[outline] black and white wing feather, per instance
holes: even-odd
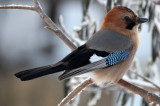
[[[76,69],[70,70],[65,72],[61,75],[59,77],[60,81],[61,80],[71,77],[82,74],[89,72],[96,69],[101,69],[106,67],[106,59],[102,59],[102,60],[97,61],[87,65],[80,67]]]

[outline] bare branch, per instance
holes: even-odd
[[[126,79],[124,78],[126,81],[136,86],[138,86],[146,90],[154,92],[159,92],[159,89],[158,89],[150,83],[145,81],[138,80],[134,79],[127,79],[129,78]]]
[[[35,7],[31,6],[19,5],[6,5],[8,6],[4,5],[0,5],[0,9],[16,9],[29,10],[36,11]]]
[[[142,97],[146,99],[148,103],[153,102],[159,104],[160,104],[160,97],[143,89],[131,84],[132,83],[129,83],[126,81],[122,79],[118,81],[117,84],[122,87],[127,89],[136,94],[138,94]],[[73,93],[72,95],[72,92],[69,94],[68,95],[64,100],[59,103],[61,104],[63,102],[63,103],[63,105],[61,105],[58,106],[63,106],[67,103],[70,102],[68,101],[75,97],[80,91],[78,91],[78,93]],[[75,90],[72,91],[74,92],[75,92],[76,89],[80,90],[81,89],[82,91],[81,86],[81,85],[85,88],[86,87],[90,84],[94,82],[90,79],[89,79],[79,85]],[[87,86],[86,82],[90,82]],[[65,101],[64,103],[63,101]],[[83,86],[84,85],[86,86]]]
[[[53,29],[50,27],[47,26],[43,27],[55,33],[65,44],[73,50],[77,47],[65,36],[63,36],[63,34],[61,30],[57,29]]]
[[[5,6],[7,5],[2,5],[1,4],[0,9],[17,9],[30,10],[35,11],[39,14],[42,19],[43,20],[47,23],[45,24],[48,24],[50,28],[46,28],[49,29],[53,29],[52,32],[53,32],[59,37],[61,38],[59,39],[62,39],[66,45],[67,45],[73,50],[77,48],[66,36],[61,30],[59,30],[55,23],[47,16],[41,7],[38,1],[37,0],[33,0],[34,4],[34,7],[30,6],[15,5],[11,5]]]
[[[58,19],[58,22],[60,26],[61,27],[63,32],[65,33],[65,35],[71,39],[72,39],[67,31],[63,22],[63,18],[61,14]]]
[[[132,71],[130,70],[131,73],[135,73],[134,74],[148,82],[154,86],[160,91],[160,87],[156,84],[151,81],[145,77],[141,75],[134,71]]]
[[[160,104],[160,97],[159,97],[156,95],[152,93],[150,93],[147,91],[143,89],[133,85],[129,83],[122,79],[121,79],[116,83],[119,85],[122,87],[123,87],[131,91],[136,94],[138,94],[144,98],[145,98],[148,103],[154,102],[158,104]]]
[[[62,29],[62,31],[66,36],[68,38],[78,46],[79,46],[79,43],[75,41],[67,31],[63,22],[63,18],[61,14],[58,20],[58,22],[59,24]]]
[[[83,82],[76,88],[71,92],[62,100],[58,106],[64,106],[69,102],[79,93],[85,88],[89,85],[93,83],[93,82],[90,78],[88,79]]]
[[[40,5],[37,0],[33,0],[34,2],[34,6],[35,4],[36,11],[40,16],[42,19],[43,20],[49,25],[49,27],[45,27],[56,34],[59,38],[63,40],[66,45],[67,45],[73,50],[77,48],[66,36],[67,35],[63,35],[65,34],[60,30],[58,28],[54,22],[47,16],[40,6]]]

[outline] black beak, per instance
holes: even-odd
[[[136,24],[140,24],[148,21],[148,19],[146,18],[139,18],[136,22]]]

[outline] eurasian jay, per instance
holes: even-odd
[[[94,34],[85,44],[79,47],[61,60],[55,64],[36,68],[23,71],[16,73],[15,76],[19,78],[23,81],[29,80],[40,77],[46,75],[62,71],[64,71],[65,72],[61,75],[59,77],[60,80],[86,73],[88,73],[88,77],[91,77],[92,79],[95,83],[116,82],[122,78],[126,71],[128,71],[128,70],[135,55],[139,44],[140,42],[139,33],[139,29],[138,29],[140,24],[145,22],[149,19],[143,18],[141,18],[137,17],[135,13],[130,9],[126,7],[120,6],[118,6],[109,11],[105,17],[102,25],[99,31]],[[91,62],[90,60],[94,54],[95,55],[99,57],[102,57],[102,59],[94,62]]]

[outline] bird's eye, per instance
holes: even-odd
[[[129,16],[125,16],[124,19],[126,22],[130,22],[131,20]]]

